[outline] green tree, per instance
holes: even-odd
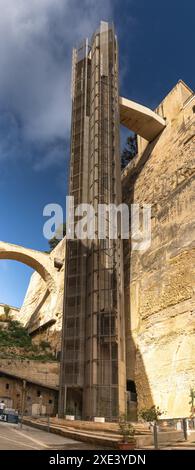
[[[58,245],[61,240],[57,238],[57,234],[59,229],[58,229],[55,235],[52,239],[48,241],[50,248],[49,252],[50,250],[50,252]],[[63,226],[63,238],[66,234],[66,223],[64,223]]]
[[[10,309],[11,311],[10,306],[6,305],[4,305],[4,311],[6,319],[7,320],[8,320],[10,311]]]
[[[160,410],[160,408],[154,405],[150,408],[146,409],[142,409],[139,414],[142,419],[147,422],[153,425],[153,430],[154,448],[157,449],[158,449],[158,431],[157,424],[158,420],[160,417],[164,412]]]
[[[136,155],[138,150],[137,143],[137,135],[135,134],[131,136],[130,136],[127,138],[126,143],[121,156],[121,169],[124,169],[128,164]]]
[[[190,390],[190,399],[189,403],[191,406],[191,410],[192,416],[194,416],[195,406],[195,391],[192,387]]]
[[[154,405],[150,408],[146,409],[142,409],[139,414],[140,414],[140,417],[145,421],[150,423],[155,422],[157,422],[160,417],[163,413],[164,412],[160,410],[160,408]]]
[[[119,418],[119,424],[120,434],[123,436],[122,441],[125,442],[129,442],[132,440],[134,440],[135,430],[131,423],[129,421],[128,423],[128,418],[125,414],[121,414]]]

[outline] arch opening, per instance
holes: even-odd
[[[19,311],[24,302],[25,297],[28,289],[31,277],[35,271],[28,266],[22,263],[16,261],[10,260],[0,260],[0,309],[2,316],[4,313],[4,307],[9,306],[18,317],[17,310]]]

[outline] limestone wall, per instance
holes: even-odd
[[[54,295],[49,293],[44,281],[37,272],[34,272],[31,278],[29,286],[22,306],[20,311],[19,318],[23,325],[28,327],[29,332],[33,334],[33,341],[36,342],[43,340],[49,341],[52,347],[53,351],[57,353],[61,348],[61,332],[62,322],[63,300],[64,278],[64,267],[65,245],[65,240],[62,240],[51,253],[51,257],[53,260],[58,259],[64,263],[58,274],[57,283],[58,290],[54,299]]]
[[[57,411],[57,403],[58,393],[57,388],[59,384],[59,363],[23,360],[16,360],[0,359],[0,400],[4,400],[4,401],[8,407],[12,407],[16,409],[21,413],[23,411],[25,415],[31,415],[33,404],[37,404],[40,410],[40,404],[44,405],[46,413],[51,415],[55,415]],[[23,379],[27,380],[24,392],[23,385]]]
[[[46,386],[57,387],[59,386],[59,362],[46,362],[34,360],[10,359],[4,359],[0,358],[0,371],[18,376],[22,379],[31,380],[39,383]]]
[[[189,401],[190,387],[195,387],[195,324],[194,267],[195,263],[194,242],[194,196],[195,192],[194,171],[195,136],[194,119],[195,115],[193,108],[195,101],[189,89],[180,81],[158,108],[158,112],[167,119],[167,127],[156,141],[146,146],[145,142],[139,141],[139,156],[123,173],[123,193],[124,201],[129,203],[152,204],[152,238],[151,247],[146,251],[132,251],[129,242],[124,242],[125,262],[125,297],[127,328],[127,377],[136,382],[139,408],[156,404],[167,413],[163,416],[172,417],[188,416],[190,412]]]
[[[11,306],[9,306],[10,308],[9,314],[8,314],[10,318],[15,319],[13,320],[18,320],[19,308]],[[3,316],[3,317],[5,316],[5,312],[4,310],[5,304],[0,304],[0,317]]]

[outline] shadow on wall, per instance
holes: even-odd
[[[128,383],[133,384],[137,395],[137,408],[130,397],[134,394],[130,392],[128,403],[128,414],[134,419],[136,415],[138,416],[139,410],[145,407],[150,407],[154,405],[153,398],[143,359],[142,355],[136,343],[136,336],[138,332],[139,324],[139,318],[135,318],[137,314],[133,307],[138,301],[136,292],[131,292],[130,288],[132,281],[132,256],[131,239],[123,241],[124,265],[124,286],[125,300],[126,344],[127,381],[127,390],[128,388]],[[123,179],[122,183],[123,187],[123,203],[130,205],[139,202],[135,200],[134,190],[134,186],[138,176],[141,172],[145,165],[160,136],[158,136],[154,141],[148,144],[140,159],[138,161],[138,156],[133,160],[130,163],[123,173]],[[134,387],[130,385],[132,392]],[[131,215],[130,216],[130,228],[131,226]]]

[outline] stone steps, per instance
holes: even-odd
[[[108,430],[105,432],[86,429],[77,429],[73,426],[71,421],[71,427],[68,423],[70,422],[63,420],[63,426],[61,422],[59,423],[53,423],[51,418],[49,430],[50,428],[50,432],[75,440],[88,443],[93,445],[97,447],[99,446],[103,449],[114,449],[119,448],[117,444],[121,439],[123,437],[115,432],[109,432]],[[181,442],[183,439],[183,433],[179,431],[168,431],[159,432],[158,435],[159,446],[168,446],[173,443]],[[153,437],[150,431],[148,434],[148,428],[146,433],[138,434],[137,431],[135,435],[136,441],[136,448],[140,449],[149,448],[153,448]],[[48,431],[48,424],[45,418],[38,419],[34,418],[28,418],[24,417],[24,424],[32,426],[45,431]],[[86,425],[86,421],[82,423]],[[104,424],[110,424],[109,422]],[[137,430],[140,428],[137,426]]]
[[[51,418],[50,421],[53,424],[62,427],[74,428],[75,430],[79,430],[83,431],[83,430],[97,433],[98,432],[104,433],[108,433],[120,435],[118,423],[111,423],[107,422],[103,423],[97,423],[90,421],[80,421],[78,420],[72,421],[61,419],[55,418]],[[143,423],[132,423],[133,426],[136,434],[144,434],[151,435],[151,432],[147,424]]]

